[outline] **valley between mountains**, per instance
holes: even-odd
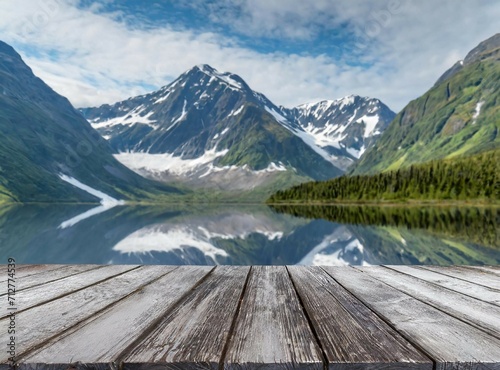
[[[397,201],[411,199],[441,200],[499,199],[498,161],[500,120],[500,33],[480,44],[441,76],[430,90],[410,103],[397,114],[377,98],[351,95],[339,99],[314,102],[292,107],[278,106],[261,93],[253,90],[240,76],[227,72],[221,72],[206,64],[193,67],[159,90],[109,105],[77,109],[35,75],[13,48],[0,41],[0,202],[30,203],[35,202],[99,202],[105,207],[131,202],[211,201],[262,201],[278,191],[272,198],[272,202],[337,201]],[[461,189],[477,189],[473,196]],[[303,183],[289,191],[284,190]]]

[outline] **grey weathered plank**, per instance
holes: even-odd
[[[498,267],[490,266],[462,266],[468,269],[475,269],[480,270],[485,272],[489,272],[495,274],[500,275],[500,270]]]
[[[62,369],[69,370],[117,370],[118,368],[116,364],[112,363],[106,363],[88,364],[81,362],[76,361],[71,363],[59,364],[21,364],[16,367],[16,369],[31,370],[58,370]],[[0,370],[14,370],[10,368],[2,369],[0,364]]]
[[[68,266],[66,265],[57,265],[45,264],[43,265],[16,265],[15,270],[15,278],[24,278],[31,275],[52,270],[60,269]],[[2,265],[2,276],[0,276],[0,282],[7,281],[8,278],[7,273],[7,265]]]
[[[180,299],[202,279],[209,273],[212,267],[206,266],[183,266],[145,286],[139,291],[124,299],[103,312],[73,328],[63,335],[50,341],[20,361],[23,365],[19,369],[32,368],[36,364],[40,365],[49,364],[56,370],[56,364],[61,364],[60,370],[66,369],[72,358],[87,364],[102,364],[111,363],[116,360],[123,351],[147,329],[159,319]]]
[[[479,285],[435,272],[423,269],[421,269],[409,266],[397,266],[386,266],[387,268],[407,274],[440,286],[475,298],[487,302],[498,305],[500,305],[500,291]]]
[[[144,266],[74,293],[32,308],[18,314],[16,331],[17,337],[17,351],[20,357],[28,351],[62,333],[82,321],[92,316],[130,294],[142,286],[174,269],[173,267],[157,266]],[[7,336],[0,336],[0,346],[6,348]],[[7,358],[5,351],[0,351],[0,363],[5,362]],[[2,319],[0,323],[0,327],[6,327],[8,319]]]
[[[405,274],[379,266],[372,266],[359,269],[373,277],[409,295],[443,311],[461,320],[483,329],[490,334],[500,339],[500,309],[495,306],[476,299],[438,286]]]
[[[250,267],[238,267],[220,266],[215,269],[206,280],[195,289],[186,299],[182,301],[160,322],[148,336],[138,342],[135,346],[124,358],[123,363],[124,369],[148,369],[154,364],[159,367],[192,369],[211,368],[218,368],[232,325]]]
[[[69,276],[52,282],[22,290],[16,293],[15,298],[18,303],[18,312],[21,312],[32,307],[76,291],[94,284],[98,282],[137,268],[139,266],[129,265],[116,265],[114,266],[107,266],[104,268],[94,269]],[[0,319],[8,316],[5,314],[0,316]]]
[[[322,352],[315,339],[286,270],[284,266],[266,267],[262,266],[252,268],[248,283],[234,330],[224,361],[224,367],[228,369],[253,369],[257,368],[288,369],[296,368],[305,369],[323,369]]]
[[[326,267],[324,269],[342,285],[393,326],[400,333],[427,353],[436,363],[436,369],[482,369],[486,367],[493,369],[500,369],[500,341],[481,330],[448,315],[412,297],[377,280],[366,273],[353,268],[345,269]]]
[[[85,271],[103,268],[103,266],[95,265],[69,265],[61,268],[49,269],[45,267],[41,267],[32,271],[38,270],[39,272],[16,278],[16,291],[18,292],[26,289],[55,281],[69,276],[78,274]],[[5,294],[4,290],[0,296]]]
[[[337,283],[319,267],[309,267],[295,266],[289,268],[292,279],[315,329],[329,364],[329,368],[335,369],[356,367],[375,369],[393,366],[404,368],[432,369],[432,361],[423,355],[388,325]],[[348,268],[336,268],[343,271]]]
[[[20,264],[14,263],[15,267],[16,273],[25,270],[27,271],[32,270],[37,270],[39,271],[44,269],[48,269],[52,267],[53,269],[58,268],[65,267],[65,265],[47,264]],[[4,273],[5,274],[8,268],[8,264],[3,262],[0,266],[0,270],[3,275]],[[5,277],[2,275],[0,278],[2,279]]]
[[[463,280],[471,282],[478,285],[485,286],[490,288],[495,289],[500,291],[500,277],[490,273],[477,270],[468,269],[463,267],[455,266],[448,267],[426,266],[417,266],[420,268],[436,272]]]

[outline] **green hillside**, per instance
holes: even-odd
[[[385,201],[421,200],[448,201],[500,201],[500,150],[493,150],[487,152],[467,157],[433,161],[425,164],[413,165],[407,168],[371,175],[344,176],[323,182],[310,182],[298,185],[287,190],[279,191],[269,198],[268,203],[311,202],[315,203]]]
[[[327,179],[341,175],[342,171],[332,165],[317,154],[299,138],[274,120],[270,114],[264,113],[258,107],[248,104],[240,115],[234,129],[228,132],[221,141],[221,145],[230,148],[227,154],[220,159],[217,164],[221,166],[231,165],[242,166],[246,165],[255,170],[261,170],[267,167],[270,162],[281,163],[296,169],[299,175],[319,179]]]
[[[11,47],[0,41],[0,133],[0,202],[99,202],[98,198],[60,179],[61,174],[76,179],[84,184],[118,199],[137,199],[179,193],[177,189],[147,180],[128,169],[115,159],[108,144],[72,106],[68,100],[58,94],[33,74],[31,70]]]
[[[368,150],[350,173],[354,174],[371,174],[408,167],[412,164],[426,162],[436,159],[450,158],[478,153],[500,147],[500,66],[498,49],[496,52],[489,51],[486,58],[470,63],[447,79],[438,84],[422,96],[411,102],[396,116],[375,146]]]

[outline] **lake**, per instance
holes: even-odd
[[[272,208],[266,206],[178,205],[157,207],[135,206],[120,206],[109,209],[102,206],[22,205],[0,207],[0,248],[3,258],[14,257],[19,264],[131,264],[208,265],[220,264],[233,265],[362,265],[395,264],[415,265],[419,264],[448,265],[453,264],[500,265],[500,246],[499,240],[500,208],[361,207],[298,207],[284,206]]]

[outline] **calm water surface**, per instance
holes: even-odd
[[[59,264],[78,263],[115,264],[282,265],[286,264],[321,265],[426,264],[440,265],[459,264],[500,264],[499,226],[500,222],[500,209],[491,209],[360,207],[282,207],[274,209],[265,206],[157,207],[117,207],[109,209],[89,206],[24,206],[0,207],[0,248],[2,257],[15,257],[18,263],[55,263]]]

